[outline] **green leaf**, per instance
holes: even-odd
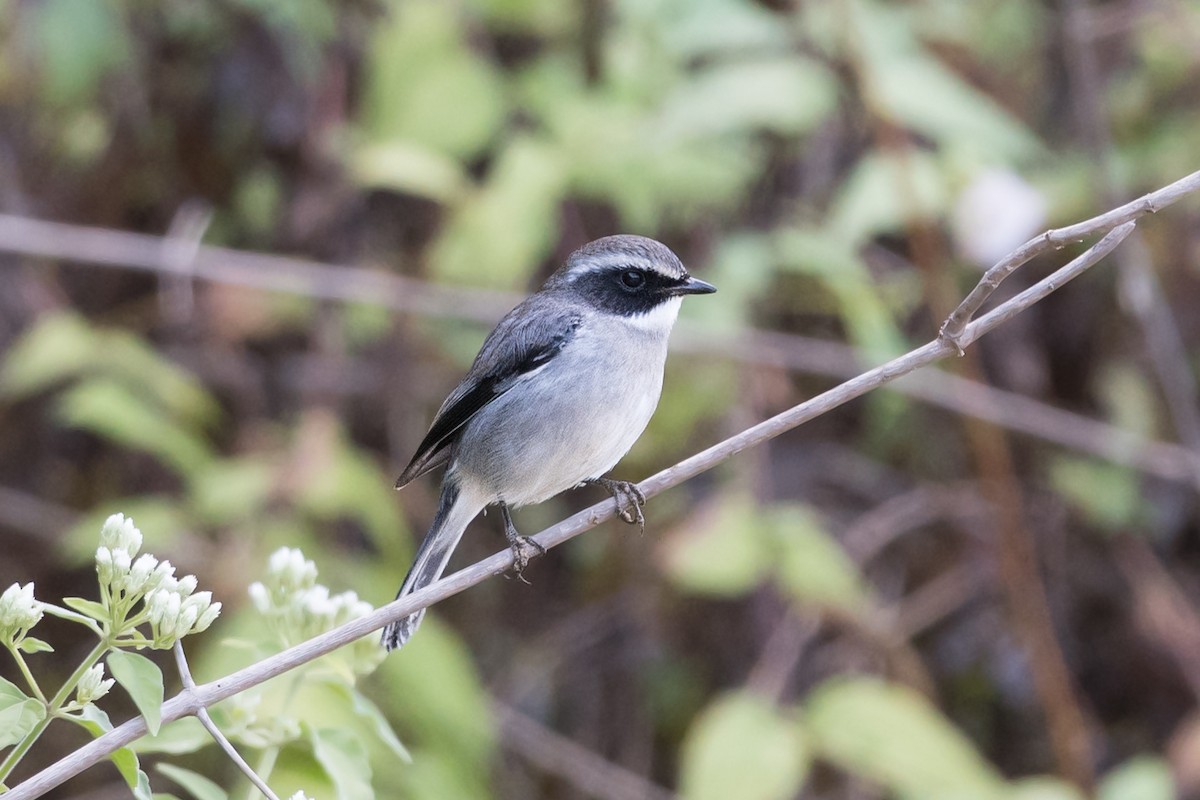
[[[909,688],[865,678],[829,680],[810,695],[806,704],[805,723],[816,753],[853,774],[876,782],[903,797],[926,800],[968,797],[983,799],[1003,797],[1005,787],[1000,775],[978,753],[968,740],[921,696]]]
[[[341,729],[314,729],[309,730],[309,736],[315,758],[334,785],[339,800],[374,800],[375,795],[371,785],[371,768],[366,749],[357,737]]]
[[[485,775],[495,750],[494,729],[490,720],[490,702],[476,669],[475,662],[460,638],[451,632],[433,615],[425,619],[420,632],[404,649],[404,658],[388,658],[379,669],[381,683],[390,689],[384,694],[390,718],[403,719],[412,730],[420,730],[423,738],[438,747],[459,754],[457,760],[462,771],[466,765],[476,766]]]
[[[50,102],[59,105],[83,102],[90,98],[107,74],[129,62],[132,51],[129,32],[121,16],[119,8],[112,0],[48,0],[32,9],[36,14],[34,30],[35,50],[41,63],[45,84],[45,95]]]
[[[1107,531],[1113,532],[1127,529],[1137,524],[1144,517],[1140,478],[1129,468],[1085,459],[1062,456],[1053,460],[1050,467],[1050,480],[1055,490],[1086,516],[1091,523]]]
[[[278,478],[278,467],[262,458],[243,457],[215,459],[193,474],[190,484],[193,510],[204,519],[216,525],[225,525],[252,517],[260,512],[270,500]]]
[[[199,437],[145,401],[123,384],[107,378],[97,378],[83,382],[64,393],[59,402],[58,415],[66,424],[86,429],[126,446],[153,454],[183,474],[189,474],[209,461],[212,456],[209,446]]]
[[[68,597],[63,600],[64,605],[90,618],[100,621],[106,621],[110,619],[111,615],[108,610],[101,603],[77,597]]]
[[[791,596],[802,602],[854,611],[862,610],[869,599],[856,565],[845,553],[837,542],[824,530],[811,510],[800,506],[780,506],[770,512],[771,525],[779,552],[779,557],[775,567],[778,582]]]
[[[70,311],[44,315],[10,348],[0,372],[0,390],[5,396],[26,397],[83,372],[94,363],[97,342],[95,332],[81,316]]]
[[[347,700],[355,714],[367,723],[378,739],[383,744],[396,756],[406,762],[412,763],[412,756],[395,733],[386,717],[378,707],[368,698],[352,686],[346,683],[329,681],[326,685],[337,694]]]
[[[447,281],[512,289],[523,288],[534,268],[548,255],[556,240],[556,221],[568,174],[568,165],[556,147],[528,136],[517,136],[499,153],[483,188],[470,197],[458,208],[434,246],[432,266],[437,277]],[[487,263],[487,270],[481,270],[479,265]]]
[[[431,147],[407,141],[389,141],[364,145],[353,152],[349,166],[360,184],[369,188],[386,188],[448,204],[454,202],[463,196],[469,185],[467,176],[458,162]]]
[[[721,62],[702,70],[680,85],[666,101],[662,116],[666,129],[664,135],[684,139],[743,134],[766,130],[786,136],[796,136],[816,128],[835,108],[837,88],[834,78],[826,68],[814,61],[795,55],[787,55],[754,60]]]
[[[45,707],[39,700],[27,696],[14,684],[0,677],[0,748],[10,746],[19,742],[45,718]]]
[[[1129,760],[1105,776],[1097,790],[1096,800],[1170,800],[1178,796],[1170,765],[1161,758],[1150,756],[1141,756]]]
[[[107,662],[111,673],[118,683],[125,688],[146,721],[149,731],[153,735],[158,733],[161,722],[161,709],[163,701],[164,689],[162,673],[156,664],[148,658],[139,654],[122,650],[114,650],[108,655]]]
[[[785,800],[796,796],[804,784],[809,768],[809,752],[799,725],[768,701],[747,691],[720,697],[704,711],[689,730],[682,747],[680,793],[685,800]]]
[[[814,278],[833,294],[838,303],[838,308],[852,339],[869,362],[883,362],[905,352],[909,347],[896,321],[894,312],[884,300],[867,266],[860,256],[853,242],[822,229],[796,227],[782,229],[771,237],[778,263],[785,268]]]
[[[127,784],[137,795],[142,781],[146,775],[141,771],[137,754],[129,747],[122,747],[110,754],[109,758],[114,764]],[[98,737],[112,730],[113,726],[107,714],[92,703],[77,712],[66,717],[86,730],[94,737]]]
[[[949,192],[940,168],[931,154],[913,150],[902,155],[872,151],[860,159],[842,184],[831,210],[827,230],[851,246],[858,246],[878,235],[899,232],[913,222],[935,221],[946,213],[949,203]]]
[[[391,0],[391,13],[375,24],[366,63],[366,84],[361,125],[370,142],[406,141],[435,150],[462,162],[475,158],[498,133],[506,111],[505,94],[498,74],[463,39],[463,28],[454,7],[431,0]]]
[[[874,73],[874,86],[880,106],[894,119],[944,145],[969,146],[997,157],[1013,160],[1032,157],[1042,151],[1043,147],[1031,130],[996,103],[932,57],[912,54],[906,57],[891,59]]]
[[[19,649],[24,652],[31,654],[42,652],[54,652],[53,647],[48,643],[34,637],[26,637],[20,642]]]
[[[189,716],[164,724],[156,735],[142,737],[130,745],[140,754],[163,753],[175,755],[192,753],[211,743],[212,738],[197,718]]]
[[[137,778],[135,783],[131,784],[132,794],[135,800],[153,800],[154,796],[149,783],[149,779],[147,774],[139,769],[137,773]]]
[[[211,780],[195,772],[167,763],[160,763],[155,766],[156,770],[176,783],[198,800],[227,800],[229,796],[220,786]]]
[[[669,578],[684,591],[721,596],[735,596],[743,594],[760,584],[769,574],[772,558],[764,519],[748,495],[738,493],[721,499],[718,505],[708,505],[693,513],[681,526],[664,537],[659,550],[660,560]]]

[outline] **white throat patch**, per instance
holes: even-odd
[[[659,304],[649,311],[641,314],[632,315],[624,318],[630,326],[647,333],[663,335],[669,334],[675,322],[682,303],[682,296],[670,298]]]

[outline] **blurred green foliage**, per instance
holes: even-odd
[[[1200,13],[1193,4],[1165,2],[1104,15],[1100,121],[1080,118],[1065,7],[1026,0],[863,0],[794,4],[748,0],[351,0],[164,0],[0,0],[0,210],[161,234],[184,203],[201,198],[215,210],[206,243],[377,264],[430,282],[525,291],[583,240],[623,230],[666,240],[721,293],[683,312],[692,322],[731,338],[748,325],[842,339],[873,364],[930,338],[943,311],[936,286],[965,289],[979,274],[953,217],[980,176],[1000,169],[1046,200],[1046,226],[1102,211],[1095,125],[1111,127],[1113,175],[1144,191],[1195,169]],[[1079,798],[1055,771],[1025,657],[1004,620],[985,524],[931,507],[896,515],[873,553],[843,543],[870,512],[931,485],[972,481],[970,449],[950,418],[887,395],[831,416],[650,505],[651,540],[588,538],[534,568],[532,589],[494,581],[437,609],[414,642],[350,695],[331,684],[304,693],[303,733],[278,755],[273,779],[319,797],[574,797],[571,780],[517,764],[490,707],[493,696],[686,798],[840,796],[861,780],[896,798]],[[16,259],[0,263],[0,484],[80,512],[76,523],[53,533],[53,553],[21,553],[0,564],[0,582],[38,578],[70,594],[104,516],[123,510],[236,608],[265,556],[279,546],[303,547],[330,580],[378,603],[390,598],[432,509],[433,481],[393,495],[390,479],[485,332],[460,322],[392,320],[381,308],[197,284],[191,314],[171,309],[169,283]],[[1031,529],[1043,541],[1056,622],[1094,722],[1102,800],[1155,800],[1177,794],[1166,755],[1196,752],[1185,732],[1196,702],[1178,676],[1166,679],[1124,590],[1143,598],[1112,548],[1131,535],[1150,541],[1193,586],[1196,509],[1189,490],[1024,440],[1013,440]],[[1108,278],[1090,278],[983,349],[995,382],[1150,437],[1174,430]],[[675,356],[657,417],[620,472],[639,478],[828,384],[722,360]],[[935,697],[924,697],[886,669],[888,647],[852,630],[889,631],[924,583],[964,565],[986,586],[903,638],[928,669]],[[1168,214],[1143,227],[1175,308],[1196,307],[1195,235]],[[748,686],[781,618],[834,621],[791,667],[781,698]],[[218,677],[255,655],[216,640],[257,640],[246,608],[218,624],[199,660],[200,678]],[[221,796],[235,778],[228,764],[199,757],[159,772],[200,800]],[[203,732],[189,722],[170,727],[142,752],[193,753]],[[1002,228],[1015,200],[997,196],[973,233]],[[463,560],[501,546],[482,529],[465,542]],[[583,500],[570,498],[524,514],[548,522]],[[1195,352],[1195,318],[1186,314],[1180,331]]]

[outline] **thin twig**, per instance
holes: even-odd
[[[510,569],[514,560],[508,548],[366,615],[225,677],[181,693],[162,704],[163,723],[189,715],[304,664],[413,613]],[[648,498],[702,473],[742,451],[765,442],[905,374],[959,352],[961,347],[940,337],[694,455],[638,484]],[[1117,228],[1060,270],[966,327],[959,345],[966,346],[1086,270],[1111,252],[1134,228],[1132,221]],[[146,723],[139,716],[92,741],[11,790],[4,800],[32,800],[107,757],[110,753],[146,734]],[[615,516],[616,503],[609,499],[584,510],[539,533],[533,538],[547,549],[563,543]]]
[[[280,800],[264,781],[244,759],[212,719],[206,707],[201,705],[194,714],[218,745],[260,792],[270,800]],[[181,678],[184,692],[194,692],[196,688],[181,642],[177,640],[173,648],[177,668]]]
[[[1050,250],[1081,241],[1091,236],[1107,232],[1147,214],[1155,213],[1200,188],[1200,170],[1189,175],[1165,187],[1091,219],[1062,228],[1049,230],[1027,242],[987,271],[982,279],[940,327],[940,335],[943,340],[964,347],[968,344],[962,338],[968,323],[1000,284],[1019,267],[1038,255]]]

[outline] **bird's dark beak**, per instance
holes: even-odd
[[[709,283],[694,277],[689,276],[685,282],[680,285],[675,289],[675,293],[680,295],[697,294],[709,294],[717,291],[716,287]]]

